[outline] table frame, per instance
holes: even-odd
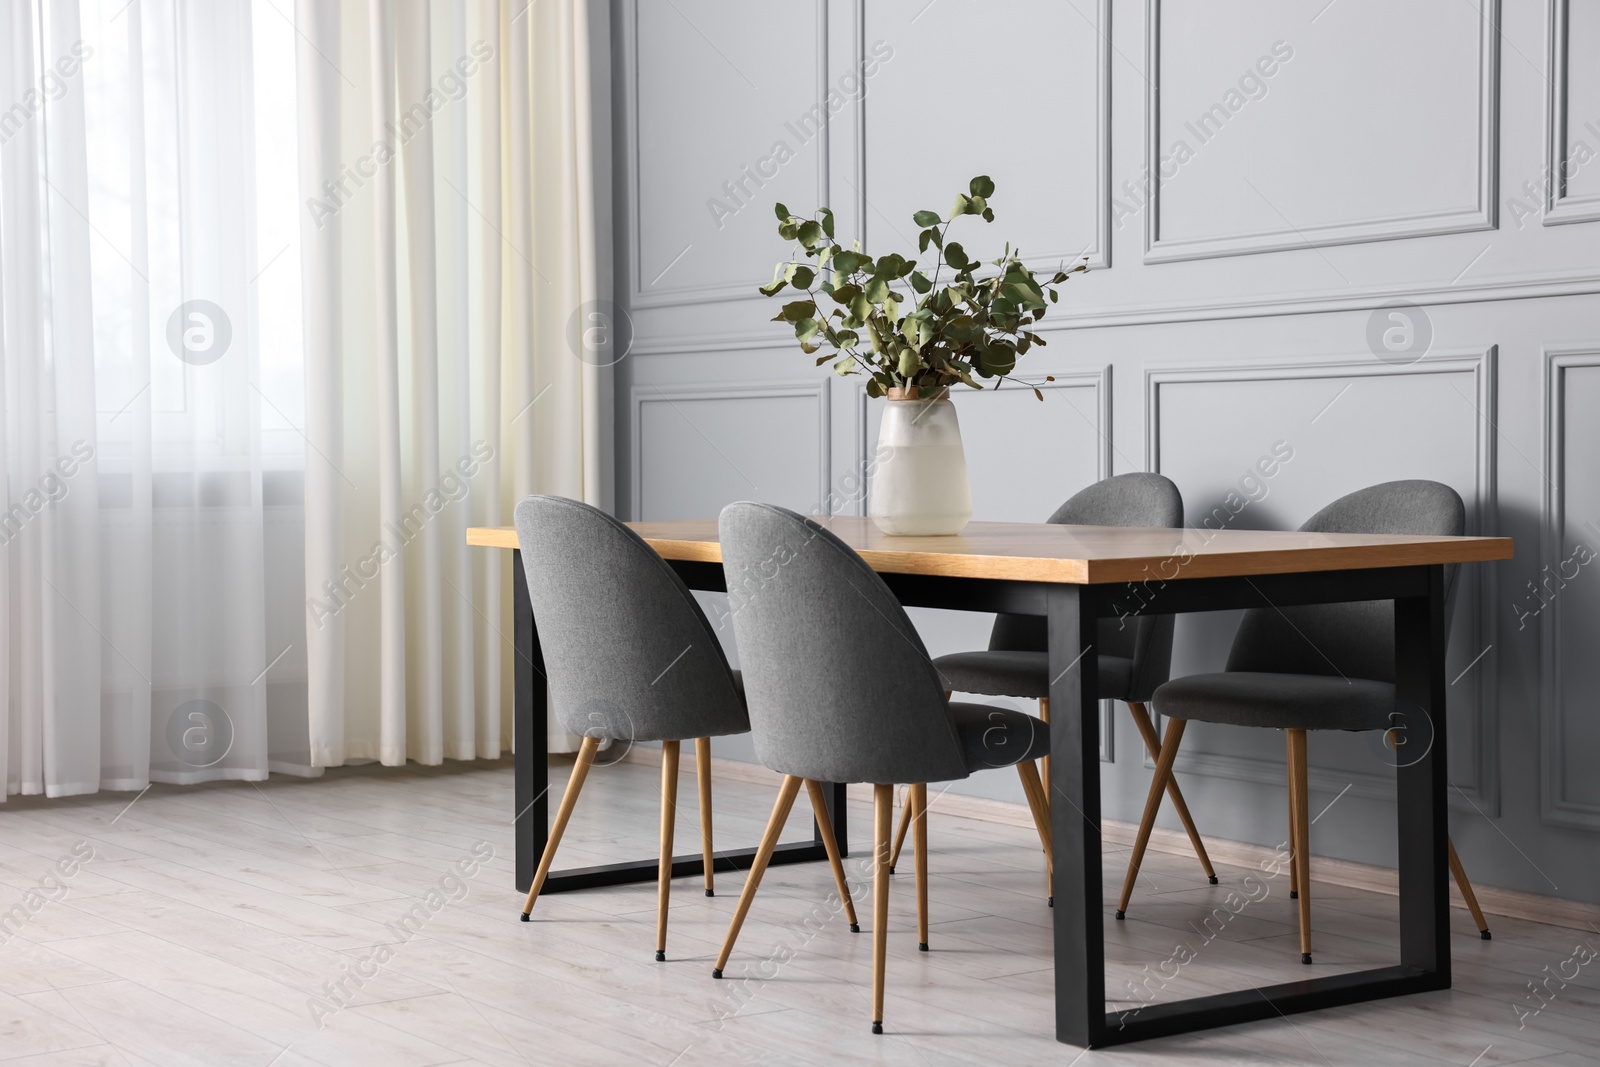
[[[1444,566],[1436,564],[1263,575],[1197,578],[1095,585],[880,573],[904,605],[1033,615],[1047,618],[1051,715],[1054,932],[1056,1025],[1057,1040],[1080,1046],[1100,1047],[1388,997],[1445,989],[1450,987],[1445,686]],[[1372,600],[1393,600],[1397,700],[1431,719],[1433,742],[1423,756],[1397,770],[1398,858],[1401,961],[1398,965],[1142,1006],[1137,1011],[1106,1012],[1097,657],[1090,654],[1099,620],[1116,617]],[[516,887],[527,889],[547,838],[548,787],[543,666],[519,551],[513,563],[516,660]],[[656,880],[657,860],[651,859],[551,873],[544,892]],[[720,563],[669,561],[692,590],[725,590]],[[812,842],[779,846],[772,863],[826,859],[816,832]],[[844,787],[828,787],[831,820],[843,853],[847,847]],[[716,853],[717,870],[745,869],[754,849]],[[674,876],[701,873],[699,855],[673,858]]]

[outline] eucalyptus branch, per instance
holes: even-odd
[[[1007,244],[1003,255],[990,263],[999,273],[979,279],[978,272],[988,266],[970,258],[959,244],[945,244],[954,222],[961,215],[977,215],[992,223],[993,180],[979,175],[956,198],[947,218],[930,211],[916,211],[912,219],[920,229],[919,253],[936,250],[934,271],[918,270],[918,262],[895,253],[876,258],[857,248],[847,249],[835,240],[833,212],[824,207],[808,219],[791,214],[782,204],[775,205],[779,236],[794,242],[788,261],[779,264],[772,281],[759,290],[770,297],[791,285],[807,299],[787,302],[775,320],[789,323],[803,346],[813,355],[827,345],[831,354],[817,359],[819,364],[833,358],[836,374],[865,373],[867,394],[878,397],[890,386],[938,388],[959,384],[985,389],[982,379],[1019,382],[1039,392],[1037,384],[1014,376],[1017,359],[1046,342],[1032,330],[1058,295],[1057,285],[1086,267],[1060,268],[1042,278],[1026,266],[1018,250]],[[820,283],[832,302],[825,313],[816,284],[824,270],[832,274]],[[945,264],[956,272],[950,284],[942,281]],[[863,331],[872,350],[863,351]],[[908,284],[911,296],[894,287]]]

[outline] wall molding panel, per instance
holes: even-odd
[[[1550,73],[1546,132],[1547,180],[1545,184],[1546,197],[1543,224],[1548,226],[1583,222],[1600,221],[1600,192],[1574,196],[1568,193],[1565,173],[1568,160],[1574,159],[1572,121],[1583,121],[1583,116],[1572,114],[1569,105],[1571,42],[1569,35],[1571,0],[1548,0],[1549,44],[1547,62]],[[1600,112],[1589,122],[1600,130]],[[1600,152],[1600,143],[1591,143],[1588,147]],[[1593,141],[1600,137],[1600,131],[1588,138]]]
[[[617,198],[628,205],[628,223],[623,229],[630,241],[629,269],[626,274],[628,302],[632,308],[667,307],[686,303],[742,298],[761,298],[755,288],[769,280],[714,282],[680,286],[652,284],[644,278],[640,192],[647,177],[640,172],[640,93],[638,4],[629,5],[628,17],[619,20],[626,96],[631,105],[621,111],[624,135],[633,150],[624,153],[623,162],[627,169],[626,196]],[[828,59],[829,25],[827,0],[811,0],[815,15],[816,98],[823,101],[828,94],[830,73]],[[817,203],[829,203],[829,144],[832,126],[831,122],[817,138]]]
[[[1164,263],[1495,229],[1497,222],[1496,200],[1498,151],[1499,0],[1485,0],[1484,16],[1479,21],[1478,63],[1479,75],[1476,203],[1469,208],[1370,216],[1335,224],[1299,227],[1279,213],[1282,225],[1275,229],[1189,240],[1164,239],[1161,235],[1161,181],[1158,174],[1161,155],[1161,0],[1146,0],[1145,29],[1145,60],[1148,77],[1145,112],[1145,173],[1156,176],[1150,184],[1144,231],[1146,263]]]
[[[814,380],[783,382],[736,384],[635,385],[630,389],[631,437],[633,444],[633,470],[637,472],[643,470],[643,421],[645,404],[659,404],[671,407],[704,438],[705,434],[678,406],[680,402],[714,401],[736,403],[742,401],[804,398],[814,400],[818,410],[818,500],[827,500],[830,489],[831,453],[831,394],[827,377]],[[632,488],[632,516],[643,514],[643,480],[635,477]],[[723,450],[706,438],[712,449]]]
[[[1567,441],[1569,427],[1564,405],[1568,375],[1578,370],[1600,375],[1600,342],[1584,346],[1551,347],[1545,351],[1544,398],[1545,434],[1542,533],[1538,556],[1541,576],[1547,567],[1557,572],[1567,556],[1564,534],[1567,517],[1566,487],[1575,476],[1592,484],[1600,475],[1600,456],[1570,456]],[[1541,818],[1546,825],[1600,833],[1600,805],[1576,802],[1569,797],[1563,756],[1566,748],[1566,717],[1570,714],[1592,714],[1594,707],[1568,710],[1562,694],[1562,653],[1566,601],[1557,589],[1538,621],[1541,646],[1539,679]],[[1574,460],[1587,462],[1581,475],[1573,475]],[[1591,549],[1600,552],[1600,544],[1592,544]]]

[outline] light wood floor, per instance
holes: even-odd
[[[833,884],[823,864],[772,868],[723,981],[708,975],[742,880],[721,875],[716,899],[705,898],[698,877],[675,881],[666,964],[654,963],[655,885],[545,896],[525,925],[511,875],[511,769],[500,764],[408,770],[350,769],[316,780],[151,789],[128,808],[129,794],[51,801],[17,797],[0,807],[0,1061],[8,1065],[376,1065],[604,1063],[1167,1064],[1581,1064],[1600,1058],[1600,959],[1586,964],[1539,1011],[1527,983],[1571,970],[1576,945],[1600,946],[1600,935],[1492,916],[1493,942],[1480,941],[1465,911],[1452,912],[1456,987],[1447,992],[1321,1012],[1088,1054],[1053,1042],[1049,922],[1038,842],[1031,830],[942,815],[933,801],[930,954],[917,952],[909,849],[893,889],[885,1036],[869,1034],[870,942],[826,906]],[[1393,897],[1314,883],[1316,965],[1300,965],[1286,874],[1259,882],[1268,892],[1222,924],[1215,909],[1255,871],[1219,865],[1220,887],[1206,885],[1192,857],[1151,854],[1127,923],[1106,922],[1110,1008],[1134,1006],[1126,983],[1162,971],[1181,943],[1194,956],[1156,996],[1168,998],[1393,962],[1397,930]],[[654,855],[659,772],[646,763],[595,769],[557,867]],[[754,843],[770,807],[773,788],[719,779],[715,808],[720,848]],[[682,761],[678,852],[699,849],[693,759]],[[851,880],[865,882],[867,809],[853,804]],[[1123,853],[1106,852],[1106,899],[1121,885]],[[451,877],[475,851],[493,856],[469,878]],[[94,856],[68,877],[52,872],[76,850]],[[799,804],[791,837],[809,833]]]

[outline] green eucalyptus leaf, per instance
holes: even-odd
[[[777,219],[781,222],[787,221],[790,217],[790,213],[788,208],[780,202],[775,204],[774,209]]]
[[[919,294],[925,294],[931,289],[932,285],[931,281],[920,271],[914,271],[910,276],[911,287]]]
[[[966,266],[969,262],[960,243],[954,241],[944,248],[944,261],[954,269],[960,270]]]
[[[798,235],[800,224],[792,220],[788,220],[780,223],[778,230],[779,236],[786,241],[794,241]]]
[[[805,290],[811,287],[815,279],[815,271],[809,267],[797,265],[789,281],[796,289]]]
[[[998,340],[992,342],[983,349],[979,369],[981,374],[988,376],[1002,376],[1010,374],[1015,368],[1017,353],[1008,342]]]
[[[981,212],[982,216],[986,222],[993,222],[994,218],[994,213],[992,209],[987,207]]]
[[[857,324],[864,324],[873,313],[873,302],[863,293],[853,298],[850,303],[850,317],[856,320]]]
[[[789,302],[784,305],[782,313],[785,319],[792,322],[796,322],[814,317],[816,312],[816,305],[811,299]]]
[[[969,183],[969,191],[975,197],[987,197],[993,195],[995,184],[988,175],[980,175],[972,179]]]
[[[833,256],[832,264],[835,270],[845,275],[853,274],[861,264],[863,257],[858,253],[850,250],[840,249]]]
[[[825,235],[831,240],[835,234],[835,224],[833,211],[826,207],[820,208],[821,220],[821,227]]]
[[[815,318],[805,318],[795,323],[796,338],[802,342],[810,341],[821,329],[821,325]]]
[[[808,220],[800,224],[797,231],[797,239],[806,249],[812,249],[818,244],[822,237],[822,228],[815,220]]]
[[[865,298],[873,304],[882,303],[889,295],[888,283],[880,277],[874,277],[867,282],[863,291]]]
[[[919,368],[920,362],[917,353],[908,346],[901,346],[898,352],[898,361],[897,368],[900,375],[904,378],[910,379]]]
[[[885,391],[881,384],[874,378],[866,381],[866,391],[868,396],[872,398],[879,398],[883,396]]]
[[[969,198],[964,194],[957,194],[952,207],[949,213],[951,220],[967,213],[970,202]]]
[[[930,227],[939,225],[943,221],[937,213],[930,210],[919,210],[914,213],[913,220],[918,227]]]

